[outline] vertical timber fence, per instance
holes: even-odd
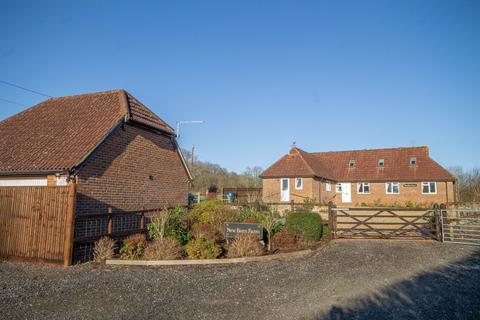
[[[66,186],[9,187],[0,187],[0,258],[4,259],[64,265],[91,260],[93,256],[94,242],[104,236],[108,236],[116,240],[119,246],[126,236],[136,233],[145,233],[149,219],[154,213],[164,209],[112,212],[112,208],[97,214],[75,215],[76,186],[73,182]]]
[[[71,183],[67,186],[37,187],[0,187],[0,258],[9,259],[67,265],[71,264],[73,231],[73,225],[75,210],[75,184]]]

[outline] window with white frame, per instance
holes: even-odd
[[[342,193],[342,187],[341,183],[337,183],[335,187],[336,189],[336,193]]]
[[[378,162],[378,166],[380,167],[384,167],[385,163],[384,159],[379,159]]]
[[[398,182],[387,182],[386,185],[386,194],[399,194],[400,192],[400,183]]]
[[[417,161],[416,157],[411,157],[410,160],[410,165],[412,166],[416,166],[417,162]]]
[[[302,189],[303,189],[303,178],[299,178],[299,177],[295,179],[295,189],[299,190]]]
[[[422,194],[436,194],[436,182],[422,182]]]
[[[368,182],[360,182],[362,183],[357,183],[357,193],[360,194],[369,194],[370,192],[370,186]]]
[[[349,168],[354,168],[356,163],[355,160],[350,160],[349,163]]]
[[[326,191],[329,192],[332,190],[331,185],[330,183],[326,183]]]

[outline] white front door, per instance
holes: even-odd
[[[342,202],[345,203],[351,203],[351,183],[341,183],[342,197]]]
[[[289,179],[287,178],[284,178],[280,179],[280,188],[281,190],[280,195],[280,199],[282,202],[286,202],[290,201],[290,192]]]

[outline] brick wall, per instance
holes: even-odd
[[[454,186],[452,182],[437,182],[437,194],[422,194],[422,182],[400,182],[400,194],[386,194],[385,183],[381,182],[382,183],[370,183],[370,194],[358,194],[357,189],[357,183],[351,183],[352,202],[348,204],[346,203],[342,203],[342,198],[340,192],[335,199],[335,204],[342,206],[348,205],[350,206],[373,205],[394,205],[405,206],[407,202],[411,202],[415,205],[424,207],[428,207],[436,203],[440,204],[454,201]]]
[[[143,208],[150,209],[187,203],[187,195],[189,188],[188,176],[170,138],[152,132],[132,125],[127,124],[122,128],[117,128],[107,140],[95,152],[80,171],[77,183],[77,214],[96,213],[105,213],[110,206],[116,212],[138,210]]]
[[[351,203],[342,203],[342,193],[336,193],[336,183],[331,183],[331,191],[326,191],[326,182],[310,178],[304,178],[304,188],[301,190],[295,190],[294,186],[295,178],[290,178],[290,199],[300,204],[307,197],[313,198],[318,202],[326,204],[330,201],[339,206],[361,206],[362,204],[373,205],[377,204],[405,206],[409,200],[415,205],[424,206],[430,206],[435,203],[454,202],[454,186],[452,182],[437,182],[437,194],[422,194],[421,187],[421,182],[400,182],[400,194],[396,195],[386,194],[385,189],[385,183],[370,183],[370,194],[357,194],[357,183],[352,183],[351,186],[352,199]],[[263,179],[263,198],[264,202],[280,202],[280,179]],[[410,187],[404,185],[415,185]]]

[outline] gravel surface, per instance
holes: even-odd
[[[4,262],[0,263],[0,316],[4,319],[64,319],[231,319],[339,319],[480,319],[480,248],[430,242],[366,240],[336,242],[311,257],[288,261],[277,261],[224,266],[182,267],[132,267],[85,264],[67,268]]]

